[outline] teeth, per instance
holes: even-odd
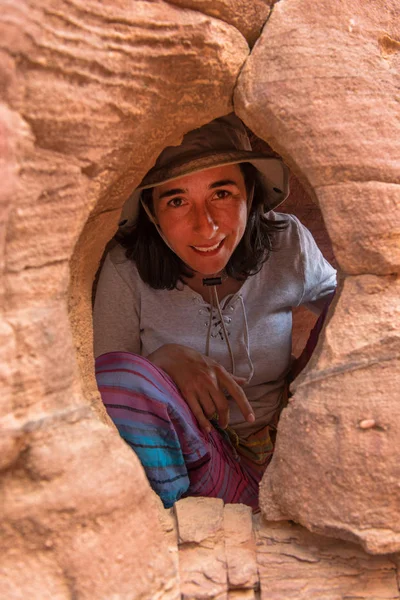
[[[216,244],[216,245],[209,247],[205,248],[201,247],[193,246],[196,250],[203,252],[210,252],[218,248],[218,247],[221,243],[222,239],[221,241]]]

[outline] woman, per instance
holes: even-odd
[[[199,495],[223,498],[227,502],[241,502],[257,508],[258,483],[271,458],[277,422],[285,401],[291,358],[292,307],[305,304],[318,312],[331,297],[335,287],[335,271],[323,258],[312,237],[295,217],[272,212],[288,194],[288,171],[281,161],[252,151],[243,123],[231,114],[186,134],[180,146],[166,148],[125,207],[117,245],[107,256],[99,278],[94,309],[94,338],[97,380],[104,403],[119,432],[139,456],[151,485],[168,507],[183,495]]]

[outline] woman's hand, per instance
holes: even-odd
[[[223,391],[225,389],[237,403],[245,419],[249,422],[254,422],[255,418],[253,411],[240,385],[244,383],[245,379],[231,375],[220,365],[212,359],[186,346],[175,344],[166,344],[151,354],[147,358],[157,366],[164,370],[172,379],[179,389],[182,395],[191,409],[200,426],[209,432],[212,428],[209,420],[216,411],[218,415],[219,427],[226,428],[229,421],[229,403]]]

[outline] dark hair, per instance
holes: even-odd
[[[239,163],[243,175],[248,196],[254,190],[253,200],[244,234],[241,240],[233,253],[225,268],[227,275],[235,279],[241,281],[257,273],[275,248],[275,238],[278,233],[287,227],[288,223],[284,220],[272,220],[267,218],[264,213],[270,210],[263,186],[260,181],[257,169],[250,163]],[[141,203],[135,228],[129,232],[117,233],[116,239],[126,250],[126,256],[135,262],[139,273],[143,281],[155,289],[174,289],[183,278],[193,277],[194,273],[164,242],[153,224],[148,217]],[[142,191],[142,200],[151,206],[152,189]]]

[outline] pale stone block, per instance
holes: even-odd
[[[222,500],[217,498],[193,497],[188,497],[177,502],[174,506],[178,528],[179,543],[200,543],[209,538],[220,537],[223,527],[223,518],[224,504]]]
[[[174,508],[169,508],[158,512],[159,519],[166,543],[167,550],[175,571],[176,577],[170,579],[170,584],[167,590],[169,600],[181,600],[180,587],[179,564],[178,541],[178,536],[177,525]]]
[[[257,600],[257,598],[253,589],[239,589],[237,590],[229,590],[228,595],[228,600]]]
[[[240,504],[226,504],[224,510],[224,522],[225,546],[228,574],[229,588],[253,588],[257,585],[258,579],[257,566],[254,535],[252,529],[252,511],[250,507]]]
[[[219,600],[227,600],[227,567],[226,563],[223,522],[223,501],[215,498],[204,498],[190,497],[178,501],[174,506],[178,526],[179,554],[181,589],[182,597],[187,600],[215,598]]]

